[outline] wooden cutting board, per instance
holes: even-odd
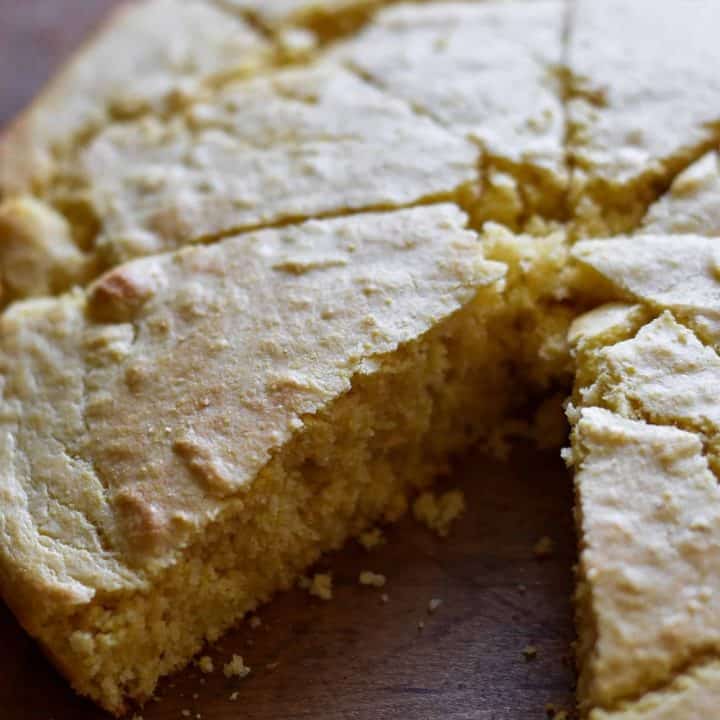
[[[557,453],[541,453],[519,445],[507,463],[499,463],[478,452],[460,461],[443,486],[465,490],[469,509],[444,541],[409,520],[388,531],[385,546],[369,553],[355,544],[322,562],[319,570],[332,570],[335,584],[334,600],[324,603],[299,590],[282,595],[259,613],[263,625],[254,629],[244,625],[208,651],[217,669],[208,676],[193,668],[161,684],[158,699],[140,713],[144,720],[194,719],[199,720],[299,720],[306,717],[323,720],[518,720],[547,717],[546,704],[569,710],[573,704],[571,567],[575,559],[571,481]],[[33,96],[52,71],[115,2],[105,0],[0,0],[0,125],[7,121]],[[5,720],[100,720],[107,716],[72,693],[0,603],[0,719]],[[221,666],[235,654],[241,654],[253,673],[243,681],[225,679]],[[387,575],[387,586],[382,590],[359,587],[357,577],[363,569]],[[534,556],[533,546],[544,535],[554,540],[554,553],[541,561]],[[538,649],[534,659],[527,659],[522,652],[530,645]],[[432,615],[427,606],[434,597],[443,603]]]

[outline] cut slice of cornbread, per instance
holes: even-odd
[[[0,140],[0,195],[43,187],[53,174],[57,156],[70,152],[75,144],[97,131],[112,119],[124,118],[151,110],[157,112],[182,103],[205,84],[219,78],[248,71],[266,61],[270,48],[266,40],[241,19],[220,10],[212,0],[149,0],[123,5],[107,22],[101,31]]]
[[[712,151],[692,165],[675,179],[669,191],[650,208],[643,221],[640,232],[655,234],[691,233],[716,237],[720,236],[720,156],[717,151]]]
[[[679,720],[704,720],[715,716],[720,700],[720,661],[709,661],[677,677],[666,689],[648,694],[638,701],[626,704],[614,712],[597,711],[591,714],[591,720]]]
[[[701,437],[674,427],[664,427],[628,419],[595,406],[578,410],[573,435],[573,462],[575,469],[580,556],[577,593],[580,675],[578,694],[583,711],[616,708],[621,701],[637,697],[671,681],[675,672],[682,671],[694,657],[720,650],[720,610],[715,599],[720,591],[720,488],[703,455]]]
[[[323,221],[234,237],[214,245],[129,263],[104,276],[86,292],[16,304],[0,317],[0,338],[3,397],[0,406],[0,574],[4,598],[77,689],[116,713],[150,696],[159,677],[186,663],[201,647],[278,589],[285,588],[317,557],[382,518],[398,517],[410,491],[427,483],[452,453],[498,424],[523,393],[507,362],[512,353],[496,330],[512,322],[513,311],[502,294],[505,266],[483,260],[478,236],[463,229],[464,217],[454,206],[441,206]]]
[[[669,185],[674,175],[720,142],[720,77],[715,69],[720,62],[720,45],[717,41],[717,29],[720,25],[720,5],[714,0],[671,0],[660,5],[654,0],[575,0],[567,62],[572,77],[568,109],[570,122],[569,151],[575,168],[572,180],[573,207],[582,233],[605,234],[630,231],[643,217],[649,204]]]
[[[564,209],[564,196],[567,185],[564,144],[565,127],[559,71],[562,60],[562,44],[566,5],[562,0],[540,0],[533,2],[436,3],[418,6],[408,4],[383,10],[363,33],[336,47],[334,55],[391,92],[454,131],[472,138],[483,147],[486,155],[485,185],[477,220],[493,218],[516,227],[534,213],[559,217]]]
[[[73,236],[90,265],[108,268],[134,257],[157,253],[242,230],[316,216],[338,215],[357,210],[390,208],[438,198],[459,199],[475,191],[477,180],[477,149],[472,143],[413,113],[410,108],[335,65],[319,65],[227,84],[210,98],[192,103],[179,115],[168,119],[149,115],[137,121],[115,124],[102,131],[62,173],[45,195],[48,204],[63,208],[72,221]],[[36,262],[49,273],[57,269],[39,238]],[[39,273],[15,295],[34,294],[48,285]],[[9,252],[13,243],[0,244],[0,261],[17,277]],[[0,218],[9,211],[0,207]]]

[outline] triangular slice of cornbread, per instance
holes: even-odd
[[[0,575],[4,597],[77,688],[115,713],[151,695],[158,677],[186,663],[207,639],[212,639],[278,589],[287,588],[306,565],[376,520],[401,514],[406,494],[428,482],[453,453],[496,424],[520,395],[507,365],[507,348],[491,329],[511,321],[501,293],[505,267],[483,260],[478,237],[464,229],[464,215],[452,205],[323,221],[234,237],[223,242],[120,266],[83,293],[16,304],[0,318],[3,396],[0,408]]]
[[[581,667],[579,698],[583,710],[616,707],[621,701],[636,697],[672,680],[673,673],[684,669],[694,656],[720,648],[720,611],[715,600],[720,587],[720,488],[704,457],[701,438],[693,433],[629,419],[597,407],[578,409],[573,435],[573,462],[576,474],[578,531],[580,538],[578,605],[579,656]]]

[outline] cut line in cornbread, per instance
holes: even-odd
[[[391,7],[380,12],[364,31],[334,48],[332,56],[350,65],[377,84],[450,129],[475,141],[484,149],[484,185],[475,221],[497,220],[518,228],[534,214],[553,217],[563,216],[568,177],[564,146],[565,124],[559,69],[563,58],[563,33],[566,20],[566,4],[561,0],[540,0],[533,2],[440,3]]]
[[[573,169],[571,200],[580,234],[602,235],[628,232],[640,222],[648,207],[667,188],[678,173],[709,150],[720,145],[720,77],[715,69],[720,61],[720,46],[717,42],[717,29],[720,25],[720,5],[714,0],[664,1],[661,6],[654,0],[575,0],[570,31],[567,62],[570,75],[569,124],[569,151]]]
[[[134,121],[111,125],[98,134],[71,164],[56,175],[54,185],[43,195],[45,202],[64,211],[57,224],[70,221],[68,233],[87,260],[78,267],[110,268],[131,258],[169,251],[190,243],[205,242],[242,230],[275,225],[313,217],[343,215],[359,210],[388,209],[440,199],[463,201],[473,197],[478,183],[477,147],[428,119],[418,116],[405,104],[374,88],[342,68],[322,64],[229,83],[208,98],[190,103],[180,115],[162,119],[151,114]],[[35,272],[5,300],[41,294],[49,284],[48,275],[70,274],[51,259],[53,243],[43,233],[34,243],[38,248]],[[26,268],[13,265],[12,244],[0,245],[0,258],[15,279]],[[0,221],[12,214],[14,197],[0,207]],[[67,280],[84,284],[87,273],[81,272]]]

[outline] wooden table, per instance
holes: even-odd
[[[254,630],[244,625],[209,651],[217,670],[206,676],[193,668],[161,684],[159,702],[150,704],[142,713],[144,720],[182,720],[184,709],[205,720],[299,720],[306,717],[327,720],[519,720],[546,717],[546,702],[568,709],[573,705],[573,677],[570,648],[573,636],[570,599],[575,546],[571,515],[572,485],[557,453],[541,453],[520,445],[507,463],[499,463],[478,452],[460,461],[445,486],[464,488],[470,509],[444,541],[408,520],[387,532],[387,545],[369,553],[355,544],[320,564],[334,573],[336,597],[328,604],[297,590],[280,597],[260,613],[262,625]],[[7,121],[35,92],[55,66],[114,2],[110,0],[0,0],[0,123]],[[4,608],[0,605],[0,658],[0,719],[5,720],[98,720],[107,717],[89,703],[75,697]],[[241,654],[254,671],[243,681],[226,680],[219,668],[235,653]],[[384,590],[361,588],[356,581],[360,571],[367,569],[387,575],[388,583]],[[533,555],[533,545],[544,535],[555,540],[555,553],[541,561]],[[434,597],[444,601],[436,613],[428,614],[428,604]],[[522,651],[531,644],[537,648],[536,659],[526,660]]]

